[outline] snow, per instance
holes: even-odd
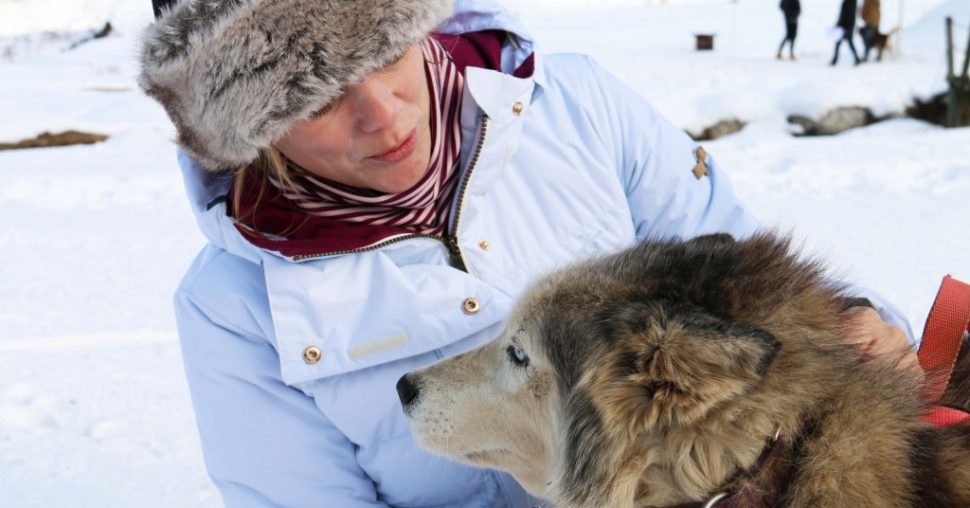
[[[180,361],[171,308],[171,292],[203,241],[188,210],[171,142],[174,131],[161,109],[140,94],[135,83],[138,31],[152,20],[148,0],[0,0],[0,141],[14,141],[46,131],[87,130],[111,135],[109,141],[96,145],[0,152],[0,409],[0,506],[218,507],[220,498],[205,474]],[[949,13],[957,18],[956,46],[966,44],[970,5],[966,0],[906,0],[901,57],[855,68],[844,53],[839,68],[827,67],[832,44],[826,32],[835,21],[838,1],[804,2],[796,62],[773,60],[784,29],[776,0],[535,0],[510,2],[546,50],[589,52],[647,97],[678,125],[694,131],[731,116],[749,122],[742,132],[704,145],[730,173],[737,192],[766,224],[793,231],[807,252],[823,257],[843,278],[876,290],[897,304],[919,334],[940,279],[946,272],[970,282],[970,129],[946,129],[903,118],[829,137],[792,138],[785,117],[795,113],[814,116],[834,106],[866,105],[879,114],[899,111],[915,97],[926,98],[944,89],[943,17]],[[66,51],[70,45],[110,20],[115,29],[111,36]],[[717,32],[714,53],[694,52],[694,33]],[[883,29],[899,24],[899,3],[883,0]]]

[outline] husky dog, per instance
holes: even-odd
[[[793,254],[789,239],[763,232],[740,242],[727,235],[710,235],[683,242],[648,242],[612,256],[575,265],[538,281],[519,302],[502,333],[493,343],[403,376],[397,387],[415,439],[428,450],[471,464],[509,471],[531,492],[564,507],[702,506],[778,506],[801,507],[970,507],[970,424],[935,427],[920,418],[929,405],[921,396],[922,374],[898,367],[898,359],[866,359],[842,337],[843,290],[827,278],[821,265]]]

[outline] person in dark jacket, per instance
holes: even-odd
[[[842,29],[842,35],[836,43],[833,57],[831,63],[832,67],[836,65],[838,61],[839,51],[843,41],[847,42],[855,61],[856,66],[861,62],[853,43],[853,38],[856,21],[856,15],[857,7],[856,0],[843,0],[839,17],[836,26]]]
[[[863,0],[861,12],[861,17],[865,25],[861,30],[864,46],[864,54],[862,60],[864,62],[868,61],[869,54],[875,44],[875,37],[879,34],[880,16],[881,18],[880,0]],[[881,58],[881,49],[879,57]]]
[[[800,0],[781,0],[780,7],[784,14],[786,26],[786,32],[785,37],[782,41],[778,49],[777,55],[777,59],[782,59],[782,55],[785,44],[789,43],[789,58],[795,61],[794,48],[794,44],[797,33],[798,18],[800,14]]]

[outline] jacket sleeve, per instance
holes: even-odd
[[[181,289],[175,296],[176,314],[185,368],[208,472],[220,492],[227,507],[312,507],[372,508],[386,505],[378,502],[374,485],[357,464],[353,445],[320,413],[311,397],[281,382],[277,353],[266,338],[253,336],[235,327],[206,308],[188,291]]]
[[[653,108],[638,93],[593,62],[594,72],[599,74],[604,96],[604,109],[609,112],[618,162],[638,240],[684,238],[715,232],[726,232],[739,239],[750,235],[762,227],[760,223],[735,195],[728,177],[709,153],[704,161],[708,173],[698,178],[694,173],[698,144]],[[907,333],[911,343],[916,342],[908,319],[895,306],[873,291],[859,286],[850,286],[847,292],[852,295],[868,298],[884,321],[900,328]]]
[[[651,106],[639,94],[591,61],[595,75],[599,76],[604,111],[608,115],[610,138],[604,141],[612,144],[629,205],[638,240],[653,239],[689,238],[706,233],[727,232],[739,239],[748,236],[758,228],[759,222],[738,200],[727,177],[709,154],[703,161],[707,168],[706,175],[697,177],[693,171],[698,164],[696,157],[698,145]]]

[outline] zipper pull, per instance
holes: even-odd
[[[453,235],[445,235],[442,239],[449,253],[450,265],[462,271],[467,272],[461,253],[458,241],[457,236]]]

